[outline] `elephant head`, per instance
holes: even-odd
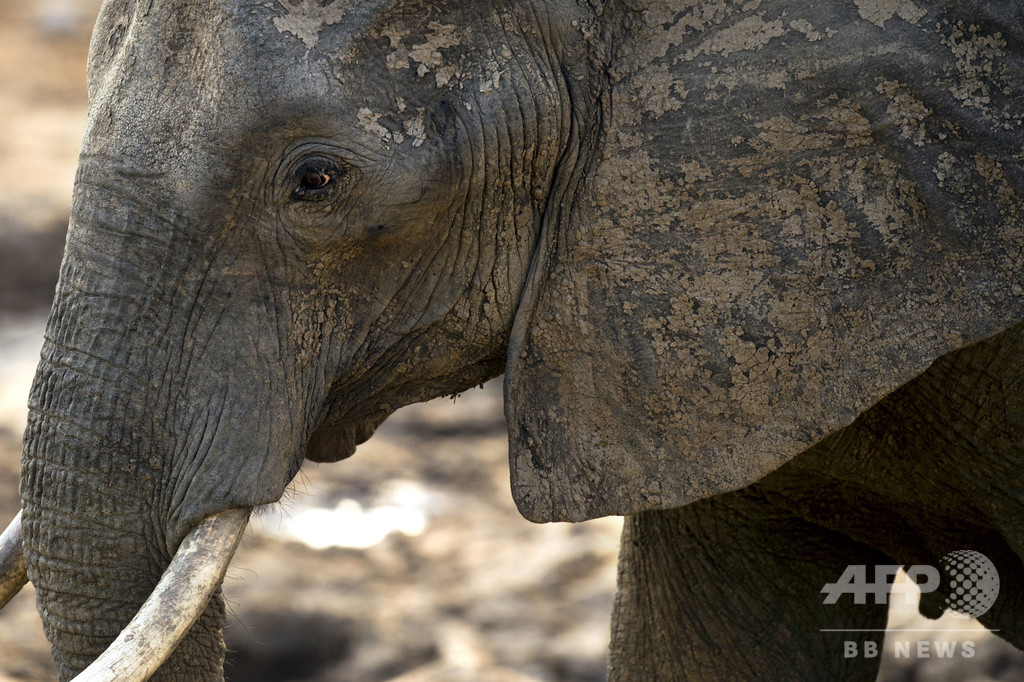
[[[834,431],[947,352],[1001,330],[1022,317],[1021,277],[1019,64],[1006,57],[1006,21],[983,3],[886,12],[843,0],[812,7],[780,0],[733,4],[540,0],[521,2],[364,0],[191,3],[184,0],[106,0],[94,34],[89,65],[90,108],[61,276],[30,401],[22,474],[25,561],[62,676],[69,678],[100,654],[145,601],[187,535],[211,517],[277,501],[304,460],[344,459],[398,406],[468,388],[504,371],[513,493],[524,515],[539,522],[672,508],[752,483]],[[162,679],[218,678],[222,661],[223,601],[203,598],[199,619],[156,674]],[[966,13],[987,29],[967,38],[956,22]]]
[[[598,100],[594,61],[578,27],[581,11],[572,3],[524,9],[487,2],[438,3],[426,14],[415,2],[237,3],[113,1],[104,4],[91,48],[88,77],[90,104],[61,279],[32,395],[23,477],[26,564],[61,674],[70,678],[104,650],[149,595],[186,534],[208,516],[278,501],[305,458],[324,462],[347,457],[389,413],[407,403],[464,390],[502,372],[512,322],[544,221],[555,220],[595,136],[583,128]],[[220,674],[222,604],[215,598],[159,674],[191,680]]]

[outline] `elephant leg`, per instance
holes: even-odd
[[[621,546],[618,591],[613,619],[609,677],[618,682],[637,680],[875,680],[885,632],[825,632],[831,629],[882,629],[886,626],[887,606],[871,604],[851,606],[848,600],[825,606],[820,589],[827,583],[836,581],[848,564],[892,564],[886,556],[843,535],[804,521],[766,501],[755,487],[709,499],[679,509],[644,513],[626,519]]]
[[[941,357],[922,375],[880,401],[847,428],[809,449],[756,484],[759,491],[771,491],[772,500],[810,521],[880,550],[902,565],[919,564],[939,566],[942,556],[957,550],[978,550],[995,564],[1003,587],[993,607],[978,620],[1015,646],[1024,649],[1024,590],[1014,588],[1024,583],[1024,362],[1024,324],[1018,324],[998,335]],[[920,612],[936,619],[944,612],[948,587],[922,595]]]

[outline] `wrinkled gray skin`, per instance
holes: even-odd
[[[150,593],[184,535],[210,513],[277,502],[305,458],[327,462],[348,457],[386,416],[404,404],[461,391],[505,371],[513,491],[524,515],[541,522],[627,513],[610,668],[615,679],[870,679],[878,659],[843,659],[842,636],[821,629],[884,627],[884,606],[821,603],[820,589],[850,563],[934,563],[949,550],[973,547],[994,559],[1006,586],[984,622],[1016,645],[1024,644],[1022,491],[1021,302],[1024,131],[1020,12],[988,2],[657,2],[337,0],[325,3],[107,0],[96,27],[88,71],[91,100],[64,263],[32,396],[22,471],[26,563],[63,680],[102,652]],[[218,595],[156,678],[203,681],[222,677],[224,605]],[[922,608],[941,611],[941,591]]]

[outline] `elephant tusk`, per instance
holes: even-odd
[[[6,605],[22,588],[28,582],[22,546],[21,517],[21,510],[0,537],[0,608]]]
[[[206,518],[185,537],[159,583],[135,616],[103,654],[75,678],[73,682],[131,682],[147,680],[168,658],[205,609],[213,593],[221,583],[244,532],[251,510],[247,508],[234,508]]]

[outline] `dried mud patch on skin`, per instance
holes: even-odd
[[[346,17],[353,6],[357,3],[353,0],[338,0],[324,5],[314,0],[277,0],[277,5],[285,13],[273,18],[273,24],[279,32],[290,34],[297,38],[310,50],[315,47],[319,39],[319,33],[326,27],[340,23]]]
[[[926,15],[926,10],[921,9],[909,0],[855,0],[860,16],[871,23],[883,28],[886,22],[896,16],[910,23],[916,23]]]

